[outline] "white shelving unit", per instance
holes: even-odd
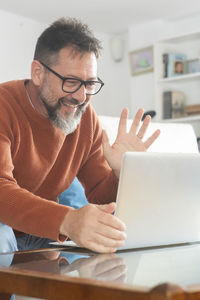
[[[200,138],[200,115],[191,116],[182,118],[163,120],[163,92],[176,90],[177,91],[182,91],[185,95],[185,105],[200,104],[200,72],[181,75],[174,77],[163,78],[163,66],[162,55],[165,53],[182,53],[186,54],[188,60],[195,59],[200,57],[200,32],[194,32],[183,36],[179,36],[156,42],[154,46],[154,50],[155,84],[155,109],[157,113],[156,121],[162,122],[169,122],[190,123],[193,125],[196,135]]]
[[[181,81],[179,82],[189,81],[200,80],[200,72],[198,72],[196,73],[186,74],[175,77],[171,77],[165,78],[158,80],[158,83],[164,83],[173,82],[177,82]]]

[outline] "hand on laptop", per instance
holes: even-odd
[[[111,213],[115,210],[115,203],[111,203],[104,205],[99,205],[89,204],[79,209],[75,210],[70,210],[66,215],[62,224],[60,228],[60,233],[67,236],[79,246],[84,247],[96,252],[103,253],[110,253],[115,252],[117,248],[124,245],[124,241],[126,237],[125,230],[125,224]]]
[[[124,153],[128,151],[145,152],[152,144],[158,137],[160,133],[160,130],[156,130],[146,141],[143,141],[143,138],[152,118],[148,114],[140,127],[140,124],[144,111],[143,109],[139,109],[133,121],[129,132],[127,132],[127,123],[128,111],[126,108],[122,111],[118,128],[117,138],[112,146],[110,146],[108,137],[106,131],[103,131],[103,142],[102,140],[103,145],[104,155],[108,163],[115,173],[117,177],[119,177],[121,165],[122,157]]]

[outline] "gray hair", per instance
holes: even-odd
[[[61,18],[56,21],[51,25],[47,28],[43,32],[38,39],[37,42],[34,55],[34,59],[51,65],[57,60],[59,51],[63,48],[68,47],[72,47],[75,52],[79,53],[93,52],[98,59],[102,48],[101,43],[98,39],[95,38],[92,32],[87,25],[78,20],[74,18]]]

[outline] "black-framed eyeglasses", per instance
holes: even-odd
[[[86,81],[79,79],[78,79],[71,77],[64,77],[59,74],[55,71],[45,64],[43,62],[39,61],[44,67],[55,75],[62,80],[62,90],[67,93],[74,93],[80,89],[83,84],[85,86],[86,94],[89,95],[94,95],[98,93],[100,91],[104,84],[102,80],[99,77],[98,80],[90,80]]]

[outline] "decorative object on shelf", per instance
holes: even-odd
[[[200,60],[198,59],[194,59],[190,60],[187,60],[186,63],[186,73],[193,73],[200,72]]]
[[[110,40],[110,48],[112,59],[116,62],[121,62],[123,58],[124,55],[125,45],[124,39],[119,35],[114,35]]]
[[[200,114],[200,104],[196,104],[192,105],[189,105],[184,107],[184,109],[187,115],[191,116],[192,115],[196,115]]]
[[[154,118],[156,115],[156,111],[152,110],[151,110],[144,112],[144,113],[142,117],[142,122],[148,114],[149,116],[150,114],[151,118]]]
[[[164,78],[169,77],[179,76],[184,74],[185,73],[186,61],[186,55],[182,53],[165,53],[162,55],[163,65],[163,76]]]
[[[144,48],[130,52],[130,59],[131,73],[133,76],[146,73],[148,72],[152,72],[153,70],[153,46],[149,46],[151,47]]]
[[[197,142],[199,153],[200,151],[200,137],[197,137]]]
[[[163,93],[163,119],[180,118],[185,116],[184,104],[185,100],[185,96],[183,92],[179,91],[167,91]]]

